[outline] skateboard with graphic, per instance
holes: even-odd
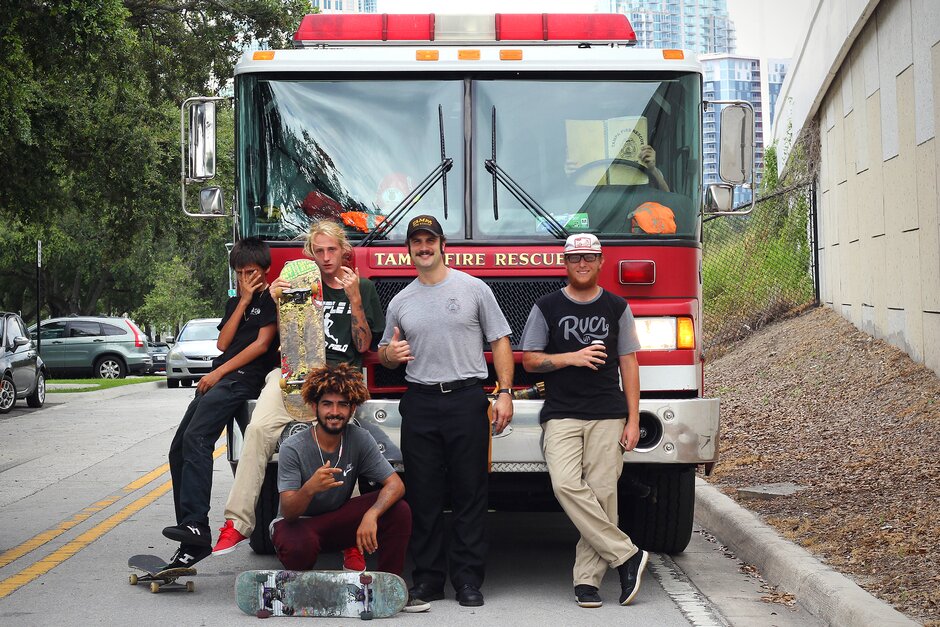
[[[311,259],[302,259],[287,262],[279,276],[290,283],[289,287],[275,290],[279,313],[278,326],[281,348],[281,387],[285,407],[289,415],[296,420],[308,421],[314,418],[309,409],[305,408],[300,392],[305,376],[313,369],[325,365],[324,311],[322,283],[319,269]]]
[[[359,618],[364,619],[393,617],[405,607],[408,596],[406,585],[402,578],[394,574],[381,572],[312,571],[267,570],[245,571],[238,575],[235,586],[237,605],[243,612],[263,618],[274,616],[307,616]]]
[[[150,589],[152,593],[158,593],[164,591],[181,591],[192,592],[196,589],[194,582],[176,583],[177,578],[192,576],[198,574],[194,568],[180,568],[166,569],[166,564],[162,558],[152,555],[134,555],[128,561],[128,566],[144,572],[144,575],[131,574],[128,582],[132,585],[150,582]]]

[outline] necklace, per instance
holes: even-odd
[[[321,460],[321,466],[325,464],[325,460],[318,439],[317,434],[317,430],[318,424],[314,424],[313,431],[314,438],[316,443]],[[335,467],[339,467],[343,451],[344,439],[344,434],[341,438],[337,462]]]

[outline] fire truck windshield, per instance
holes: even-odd
[[[439,106],[443,114],[444,139],[454,167],[447,176],[448,218],[443,220],[443,186],[439,183],[421,195],[410,214],[431,213],[440,218],[449,239],[556,241],[544,218],[528,209],[502,185],[495,185],[483,162],[492,157],[494,120],[498,166],[568,232],[592,232],[605,239],[699,238],[701,190],[700,77],[695,73],[643,79],[606,74],[571,80],[513,74],[439,80],[415,74],[383,80],[331,80],[248,74],[239,76],[237,91],[239,225],[243,235],[256,235],[270,241],[302,238],[312,221],[328,217],[344,224],[352,241],[364,238],[441,162]],[[407,216],[384,239],[403,240]],[[497,194],[498,220],[494,211],[494,186]]]

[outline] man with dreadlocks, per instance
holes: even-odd
[[[364,554],[378,552],[378,569],[399,575],[403,572],[406,549],[411,532],[411,510],[402,497],[405,491],[403,483],[380,451],[373,437],[365,430],[349,423],[356,410],[369,396],[361,372],[345,363],[313,370],[307,377],[301,391],[302,398],[315,413],[317,420],[313,427],[289,437],[281,446],[278,466],[279,516],[272,524],[272,538],[278,557],[285,567],[292,570],[312,570],[321,551],[338,551],[356,545]],[[351,498],[359,475],[382,485],[381,490]],[[410,597],[404,611],[414,612],[427,611],[430,604]]]

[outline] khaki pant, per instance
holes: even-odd
[[[281,432],[293,419],[286,411],[280,386],[281,370],[277,367],[266,376],[265,385],[258,399],[249,424],[244,435],[244,441],[232,487],[225,508],[224,516],[228,520],[232,520],[235,529],[245,536],[250,536],[255,526],[255,509],[263,482],[267,465],[275,451]]]
[[[584,584],[599,587],[607,569],[621,565],[636,553],[637,549],[626,534],[617,527],[617,483],[623,468],[622,450],[618,444],[627,419],[600,420],[552,419],[543,424],[544,435],[543,450],[552,482],[555,496],[581,535],[576,550],[576,557],[573,572],[574,585]]]

